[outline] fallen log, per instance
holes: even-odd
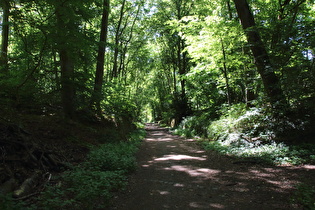
[[[13,196],[15,198],[19,198],[25,196],[31,192],[33,188],[37,185],[38,180],[40,176],[40,171],[36,171],[31,177],[26,179],[18,189],[14,191]]]

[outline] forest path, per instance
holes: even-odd
[[[301,180],[312,180],[315,174],[315,168],[312,166],[294,167],[277,167],[254,164],[243,164],[239,163],[235,164],[232,159],[212,151],[204,151],[193,139],[185,139],[181,137],[173,135],[165,129],[153,124],[146,124],[147,135],[137,155],[138,167],[135,173],[131,175],[127,190],[120,193],[114,199],[110,209],[147,210],[178,209],[253,209],[303,209],[296,205],[290,204],[290,200],[295,185]]]

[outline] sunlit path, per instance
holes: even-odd
[[[298,207],[291,206],[289,202],[289,197],[294,185],[298,182],[298,175],[294,169],[282,168],[264,167],[260,165],[243,165],[233,164],[232,160],[226,157],[213,153],[202,150],[193,140],[180,138],[169,133],[166,129],[160,128],[152,124],[148,124],[147,127],[148,134],[138,154],[138,169],[135,174],[131,176],[129,185],[126,191],[121,194],[114,199],[112,209],[138,209],[136,210],[153,209],[293,209]],[[310,171],[314,174],[314,170]]]

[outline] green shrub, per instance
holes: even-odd
[[[7,195],[0,194],[0,209],[3,210],[22,210],[20,209],[30,210],[30,208],[26,208],[24,203],[22,202],[18,202],[14,201],[11,194],[5,194]]]
[[[229,108],[224,107],[222,113],[226,113],[221,116],[221,118],[211,123],[208,128],[208,138],[213,141],[203,143],[206,148],[215,150],[225,154],[241,158],[258,158],[264,161],[276,164],[291,164],[296,165],[308,162],[314,162],[315,145],[309,145],[289,146],[283,143],[274,140],[279,132],[286,129],[284,125],[290,125],[289,121],[285,122],[281,124],[277,124],[278,121],[269,113],[264,110],[256,108],[245,109],[244,105],[234,105]]]
[[[186,117],[180,124],[177,129],[174,130],[174,133],[178,135],[189,137],[194,137],[198,136],[201,137],[205,137],[207,133],[207,128],[210,121],[207,113],[205,113],[199,116],[194,116]]]
[[[209,139],[216,140],[224,140],[229,137],[233,138],[243,136],[254,137],[258,135],[259,137],[267,136],[271,134],[266,128],[265,123],[268,119],[265,119],[266,115],[262,112],[262,110],[257,108],[253,108],[246,110],[245,104],[238,104],[230,107],[230,109],[224,108],[224,113],[219,120],[214,121],[209,124],[208,128],[207,135]]]
[[[93,148],[88,157],[88,161],[83,165],[90,170],[113,171],[119,170],[130,171],[135,168],[135,161],[134,154],[136,151],[136,146],[130,143],[126,142],[121,142],[117,143],[110,143],[99,146],[97,149]]]

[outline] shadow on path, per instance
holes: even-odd
[[[191,139],[185,139],[171,134],[164,128],[159,127],[154,124],[147,124],[147,136],[137,156],[138,164],[138,169],[130,178],[130,182],[127,190],[115,197],[111,209],[145,210],[176,209],[262,209],[303,209],[290,203],[290,198],[294,189],[294,185],[298,183],[303,179],[313,179],[315,172],[315,167],[311,166],[299,167],[277,167],[248,164],[234,164],[230,158],[223,156],[211,151],[204,151]]]

